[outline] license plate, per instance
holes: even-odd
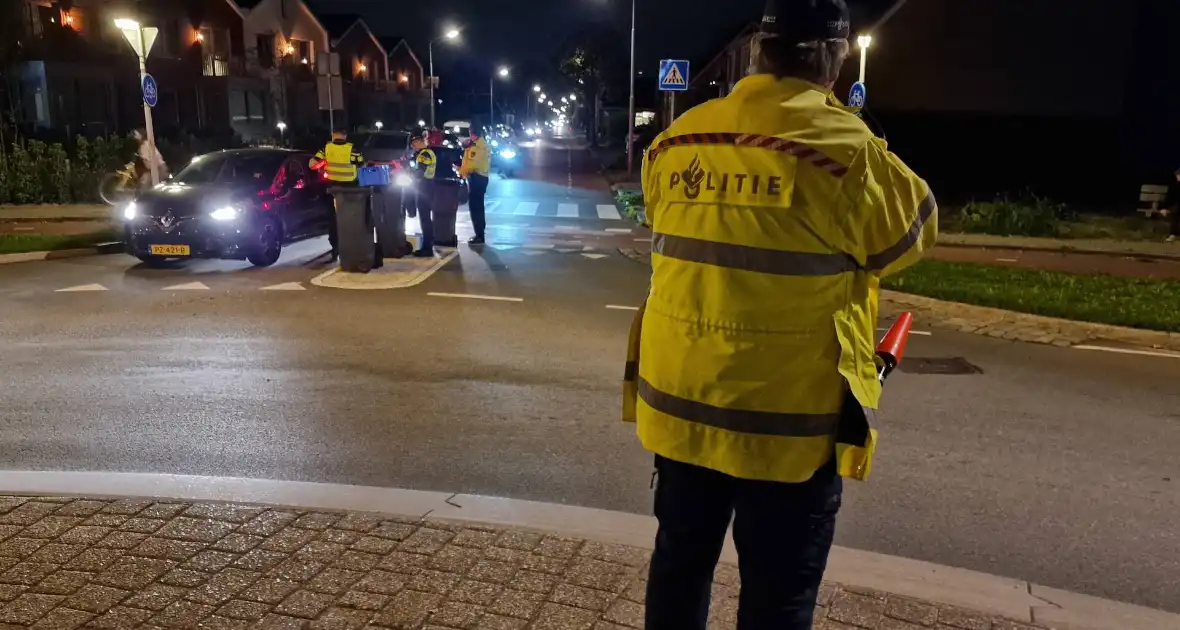
[[[150,245],[150,251],[151,255],[170,256],[191,256],[190,246],[186,245]]]

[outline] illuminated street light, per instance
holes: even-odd
[[[421,119],[418,121],[418,125],[421,127],[426,127],[426,121]]]
[[[376,120],[375,125],[378,131],[380,131],[383,129],[384,125],[382,121],[377,121]]]
[[[569,96],[569,100],[572,101],[576,101],[576,95],[572,94]]]
[[[540,85],[534,85],[532,90],[536,93],[540,93],[542,89]]]
[[[508,68],[506,67],[501,67],[498,71],[498,75],[503,78],[507,78],[509,76],[510,72]]]
[[[857,37],[857,43],[860,49],[860,67],[859,82],[864,83],[866,79],[868,49],[870,48],[873,40],[873,36],[865,34]]]
[[[146,59],[158,34],[158,29],[154,27],[143,28],[138,21],[127,18],[114,19],[115,26],[120,30],[125,39],[133,49],[138,58],[141,87],[147,82]],[[144,94],[143,104],[145,123],[145,134],[150,156],[154,155],[156,151],[153,122],[150,107]],[[150,180],[153,186],[159,185],[159,169],[153,167],[150,171]]]
[[[431,105],[430,112],[430,120],[432,127],[435,123],[435,85],[438,78],[434,75],[433,58],[433,44],[438,41],[443,40],[456,40],[460,35],[459,29],[452,27],[445,31],[443,35],[432,40],[428,44],[429,73]],[[436,101],[441,104],[442,100]]]

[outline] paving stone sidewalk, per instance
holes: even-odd
[[[614,630],[642,627],[645,580],[649,551],[535,532],[429,520],[420,521],[365,513],[312,512],[250,505],[0,496],[0,628],[287,628],[342,629],[360,628]],[[1034,626],[891,595],[824,584],[815,628],[881,630],[1033,630]],[[722,564],[717,571],[710,628],[734,628],[739,584],[737,568]]]

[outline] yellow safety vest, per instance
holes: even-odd
[[[432,180],[436,177],[437,161],[437,157],[431,149],[427,148],[422,150],[417,154],[416,159],[419,166],[423,168],[423,177],[428,180]]]
[[[354,160],[353,145],[349,143],[338,144],[333,142],[327,144],[324,150],[325,170],[327,179],[331,181],[346,182],[356,181],[358,177],[358,170]]]
[[[487,177],[490,172],[490,149],[488,144],[483,137],[478,137],[471,145],[464,154],[463,161],[460,168],[461,174],[465,177],[473,173]]]
[[[936,203],[928,187],[852,114],[827,102],[829,91],[803,81],[756,74],[741,81],[730,95],[687,111],[656,139],[644,155],[643,186],[647,215],[653,230],[651,289],[632,327],[624,385],[624,419],[637,421],[637,432],[646,449],[670,459],[716,470],[739,478],[785,482],[804,482],[835,455],[839,475],[864,480],[869,474],[876,433],[869,425],[880,394],[875,362],[876,292],[880,278],[914,263],[934,242],[937,230]]]

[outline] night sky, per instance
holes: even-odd
[[[453,107],[465,99],[464,93],[480,92],[485,102],[488,79],[493,67],[503,64],[513,68],[514,78],[510,83],[498,83],[497,91],[504,90],[504,95],[519,94],[514,100],[519,105],[532,83],[552,84],[557,81],[557,61],[564,42],[581,29],[593,26],[617,30],[621,54],[627,55],[630,0],[437,0],[415,3],[387,0],[308,0],[321,13],[355,13],[362,16],[378,36],[405,36],[426,66],[428,40],[440,34],[445,24],[456,24],[464,28],[463,45],[435,44],[435,72],[440,76],[444,115],[467,115]],[[759,19],[765,0],[637,0],[637,68],[647,73],[655,72],[659,59],[676,57],[698,60],[711,55],[748,22]],[[863,0],[859,3],[878,11],[892,0]]]

